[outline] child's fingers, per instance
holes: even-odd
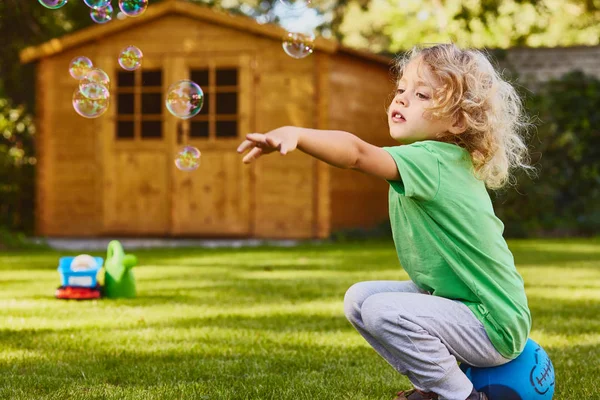
[[[280,146],[279,150],[282,155],[285,155],[287,153],[288,149],[288,148],[285,143],[282,142]]]
[[[282,143],[281,139],[277,139],[277,138],[267,136],[266,139],[266,143],[272,147],[274,148],[278,148]]]
[[[238,146],[237,151],[237,152],[242,153],[247,150],[253,147],[254,147],[255,143],[249,140],[245,140]]]
[[[262,155],[262,149],[258,147],[254,147],[252,150],[245,155],[242,161],[245,163],[250,163]]]
[[[265,134],[255,133],[250,133],[246,135],[246,139],[256,143],[266,143],[266,136]]]

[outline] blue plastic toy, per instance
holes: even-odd
[[[552,363],[544,349],[533,340],[528,339],[523,352],[515,359],[506,364],[500,366],[487,368],[478,368],[461,363],[461,368],[473,384],[476,390],[483,392],[488,396],[489,400],[552,400],[555,388],[555,375]]]
[[[70,256],[68,257],[60,257],[58,269],[61,277],[61,286],[82,287],[92,288],[97,286],[97,275],[103,265],[103,259],[100,257],[92,257],[96,261],[95,265],[88,268],[73,268],[72,263],[75,257]]]

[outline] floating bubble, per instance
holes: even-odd
[[[45,7],[49,9],[57,9],[67,4],[67,0],[39,0],[39,3]]]
[[[90,12],[90,16],[93,21],[99,24],[107,23],[112,20],[113,6],[109,3],[107,6],[99,8],[92,8]]]
[[[201,152],[197,148],[190,146],[183,146],[178,152],[175,160],[175,164],[178,169],[182,171],[191,171],[195,170],[199,167],[200,163]]]
[[[86,118],[96,118],[100,116],[106,112],[108,108],[109,104],[109,98],[90,99],[83,95],[78,88],[74,92],[72,102],[74,110],[80,115]]]
[[[102,70],[98,68],[92,68],[85,73],[79,84],[79,89],[82,94],[92,100],[101,99],[107,99],[109,95],[110,80],[107,74]]]
[[[195,82],[188,80],[181,80],[171,85],[167,91],[166,106],[169,112],[178,118],[187,119],[193,117],[199,113],[203,105],[204,95],[202,89]]]
[[[148,5],[148,0],[119,0],[119,7],[124,14],[131,17],[136,17],[142,14],[146,9]]]
[[[286,54],[296,59],[300,59],[312,54],[314,47],[314,36],[306,34],[294,32],[290,32],[284,37],[283,41],[282,46]]]
[[[92,8],[96,8],[96,9],[105,7],[109,5],[111,1],[112,0],[84,0],[84,2],[88,7]]]
[[[122,50],[119,56],[118,61],[119,65],[124,69],[128,71],[132,71],[138,69],[141,65],[143,54],[141,50],[135,46],[132,45],[127,47]]]
[[[85,73],[89,71],[93,66],[93,62],[88,58],[83,56],[79,56],[72,59],[70,63],[69,70],[70,75],[74,78],[78,80],[82,79]]]
[[[107,99],[110,97],[110,93],[107,87],[101,84],[95,83],[90,83],[86,85],[85,84],[84,89],[79,89],[82,94],[87,97],[93,100],[102,99]]]

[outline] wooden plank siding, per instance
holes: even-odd
[[[86,235],[97,230],[101,220],[101,194],[98,189],[99,171],[98,147],[96,129],[99,121],[81,118],[72,108],[72,95],[78,83],[68,73],[69,62],[76,55],[71,52],[67,52],[60,57],[55,57],[43,60],[38,71],[38,83],[41,107],[38,108],[38,139],[37,148],[41,163],[38,167],[39,208],[37,216],[37,232],[44,235],[67,236]]]
[[[314,159],[298,150],[283,157],[275,154],[262,158],[258,162],[253,164],[254,206],[254,236],[260,237],[313,238],[316,223],[314,214],[315,192],[314,178],[316,163]],[[315,127],[315,58],[311,56],[297,60],[290,57],[283,52],[280,42],[269,41],[264,43],[257,57],[256,72],[256,130],[262,133],[284,125],[293,125],[307,127]]]
[[[390,136],[385,111],[394,89],[393,79],[388,69],[377,63],[363,61],[347,55],[337,54],[332,56],[329,76],[331,96],[329,103],[329,128],[349,131],[372,144],[382,146],[397,144]],[[370,229],[388,218],[387,195],[389,185],[380,179],[352,171],[332,168],[330,173],[331,213],[331,230],[361,227]]]
[[[199,6],[171,0],[151,8],[138,22],[114,21],[114,25],[92,27],[58,42],[53,41],[21,53],[22,60],[40,59],[37,71],[37,133],[36,146],[38,154],[36,220],[37,234],[51,236],[218,236],[272,238],[327,238],[333,229],[374,225],[387,217],[387,184],[374,178],[334,168],[298,151],[282,157],[275,154],[245,166],[235,150],[247,132],[266,132],[285,124],[311,128],[347,130],[374,144],[391,144],[384,109],[393,85],[387,67],[377,56],[346,50],[342,52],[334,41],[320,40],[314,54],[299,60],[286,56],[277,37],[279,29],[261,26],[248,19],[233,18],[220,14],[213,18],[211,12]],[[161,69],[163,101],[168,87],[177,80],[189,79],[189,70],[209,66],[212,72],[220,66],[238,69],[238,107],[237,119],[239,138],[189,137],[190,122],[173,117],[162,104],[162,138],[142,139],[136,126],[134,139],[116,139],[116,125],[120,117],[117,111],[117,58],[120,50],[133,44],[144,52],[142,71]],[[72,107],[72,95],[78,84],[68,73],[69,62],[80,54],[89,57],[97,67],[104,69],[111,77],[111,103],[108,111],[97,119],[86,119],[76,114]],[[199,148],[202,153],[201,168],[189,174],[177,170],[173,161],[181,140],[177,132],[183,132],[184,142]],[[138,101],[133,120],[140,122]],[[137,86],[130,91],[137,95],[142,93]],[[210,96],[211,109],[215,107],[215,97]],[[141,73],[136,73],[136,81],[140,83]]]

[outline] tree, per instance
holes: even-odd
[[[339,36],[348,46],[368,48],[373,51],[387,51],[396,52],[419,43],[447,42],[452,41],[462,46],[505,48],[516,46],[548,46],[595,45],[600,43],[600,0],[567,0],[563,1],[541,0],[404,0],[400,3],[396,0],[372,0],[366,7],[357,3],[350,4],[339,27]]]
[[[38,44],[81,28],[92,23],[89,16],[89,8],[81,1],[71,2],[59,9],[49,10],[40,5],[38,1],[2,0],[0,4],[0,97],[9,97],[16,104],[27,104],[32,110],[34,90],[33,65],[22,66],[19,61],[19,51],[28,46]]]

